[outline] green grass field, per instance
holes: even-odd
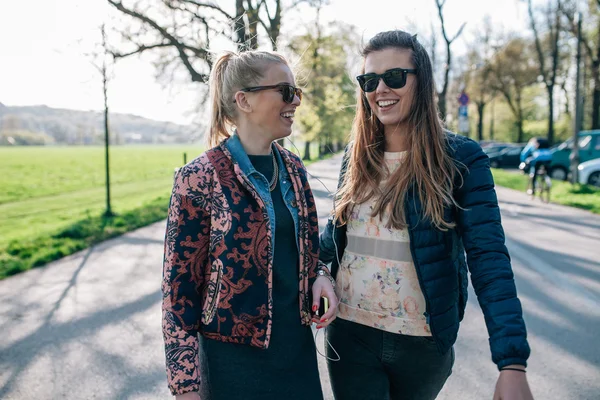
[[[115,218],[102,218],[106,205],[105,192],[104,147],[0,147],[0,278],[49,262],[114,236],[165,218],[175,169],[183,165],[183,152],[187,153],[188,162],[202,153],[203,147],[199,145],[149,145],[145,146],[112,146],[110,151],[111,203]],[[313,158],[317,154],[315,145],[312,150]],[[298,150],[303,150],[303,145],[296,143]]]
[[[579,208],[587,210],[600,215],[600,189],[587,185],[573,185],[568,182],[553,180],[550,198],[550,202]],[[527,178],[524,174],[510,172],[499,169],[493,169],[493,174],[496,185],[505,187],[525,192],[527,187]]]
[[[0,148],[0,188],[0,249],[12,240],[21,240],[46,235],[57,231],[79,220],[101,214],[105,209],[104,147],[16,147],[12,148]],[[183,164],[183,153],[187,152],[189,161],[202,152],[201,146],[113,146],[110,151],[111,177],[111,204],[114,211],[120,214],[140,207],[145,203],[161,197],[168,201],[174,169]]]

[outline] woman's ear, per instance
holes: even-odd
[[[238,108],[241,112],[247,113],[251,113],[252,111],[252,105],[251,105],[247,96],[247,92],[239,91],[235,93],[235,102]]]

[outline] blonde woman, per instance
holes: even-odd
[[[227,400],[241,399],[286,400],[323,399],[310,324],[317,321],[319,329],[335,319],[336,301],[331,277],[326,267],[318,262],[318,218],[303,164],[297,156],[273,142],[290,135],[295,111],[301,102],[302,91],[295,86],[294,77],[285,59],[276,53],[257,51],[239,53],[226,53],[215,62],[210,81],[213,101],[210,139],[214,147],[181,169],[176,176],[170,204],[166,236],[163,279],[163,327],[169,388],[178,399]],[[315,317],[321,296],[328,297],[331,308],[324,316]]]
[[[328,338],[341,360],[327,364],[336,400],[371,399],[413,400],[434,399],[450,375],[454,361],[454,346],[467,299],[468,269],[487,323],[493,360],[500,372],[494,399],[530,399],[531,395],[525,375],[526,362],[530,352],[520,303],[517,297],[509,256],[505,246],[498,205],[488,159],[477,143],[445,131],[437,113],[434,80],[429,56],[416,37],[401,31],[381,32],[370,40],[363,52],[363,73],[357,77],[360,91],[353,129],[354,138],[345,155],[332,217],[321,237],[321,261],[331,262],[339,300],[338,317],[328,330]]]

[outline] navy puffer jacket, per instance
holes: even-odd
[[[447,133],[448,150],[460,169],[463,181],[461,186],[458,179],[454,194],[455,199],[462,209],[452,207],[445,210],[444,220],[456,222],[456,228],[445,232],[438,229],[426,219],[421,217],[422,205],[412,189],[406,196],[405,209],[409,230],[412,256],[426,303],[426,317],[439,350],[444,353],[452,347],[456,340],[460,322],[463,317],[467,299],[468,278],[467,267],[471,274],[471,280],[486,321],[493,362],[500,368],[512,364],[525,365],[530,353],[521,305],[517,295],[509,256],[505,243],[505,238],[488,157],[477,143],[465,137]],[[331,264],[332,273],[335,277],[346,243],[346,226],[338,226],[331,217],[320,237],[320,260]],[[347,148],[340,175],[341,183],[347,166],[349,153]]]

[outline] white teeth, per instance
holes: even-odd
[[[283,113],[280,115],[286,118],[290,118],[294,117],[294,113]]]
[[[397,100],[387,100],[385,101],[379,101],[376,103],[380,106],[378,107],[386,107],[397,103],[399,101]]]

